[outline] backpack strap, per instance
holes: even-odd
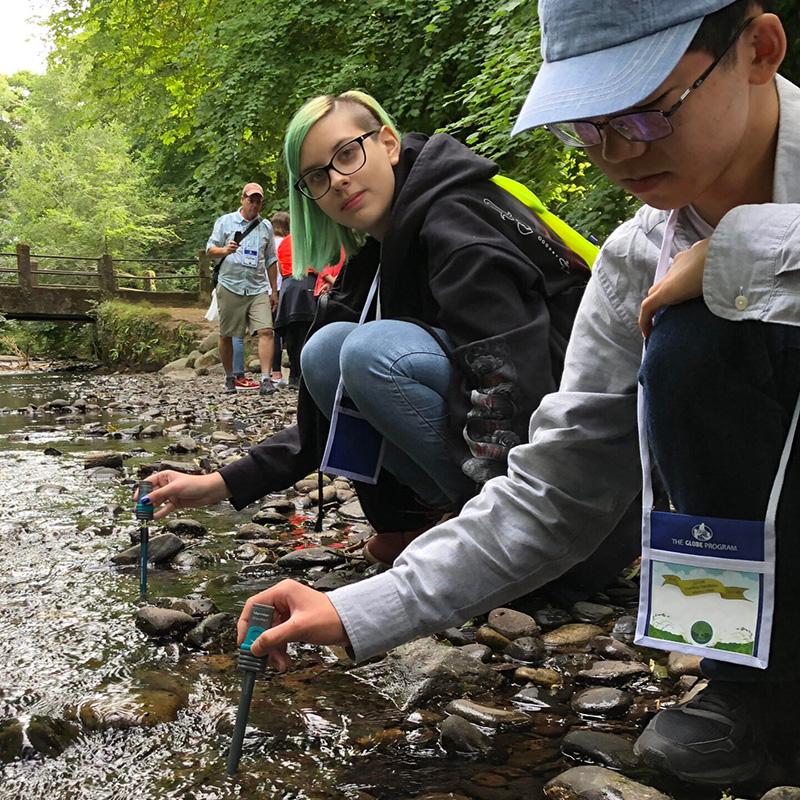
[[[490,180],[532,210],[564,243],[568,247],[580,256],[591,270],[599,252],[599,248],[554,214],[548,211],[540,199],[529,189],[517,181],[502,175],[496,175]]]

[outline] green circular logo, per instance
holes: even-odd
[[[693,623],[690,633],[693,640],[699,644],[704,645],[708,643],[713,638],[713,628],[708,622],[701,620]]]

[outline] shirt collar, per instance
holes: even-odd
[[[800,203],[800,134],[800,88],[778,74],[776,78],[780,109],[780,116],[773,182],[773,201],[777,203]]]

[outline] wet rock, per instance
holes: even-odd
[[[100,483],[110,483],[119,480],[123,477],[123,473],[119,470],[107,467],[97,467],[95,468],[87,469],[86,476],[91,480]]]
[[[182,569],[206,569],[215,565],[218,561],[216,554],[211,551],[193,546],[182,551],[172,558],[170,562],[171,566]]]
[[[149,541],[148,554],[149,561],[153,563],[166,562],[185,547],[183,540],[171,533],[166,533],[154,537]],[[111,557],[112,563],[119,565],[137,564],[140,557],[140,545],[136,545]]]
[[[571,706],[577,713],[592,716],[598,716],[608,718],[619,718],[624,716],[633,703],[633,699],[630,694],[615,688],[598,687],[585,690],[574,695],[571,700]]]
[[[597,624],[601,624],[612,618],[614,614],[614,609],[608,606],[583,601],[579,601],[574,604],[571,610],[572,615],[576,621],[584,623]]]
[[[668,656],[667,665],[668,674],[673,678],[677,678],[686,675],[698,676],[701,674],[700,667],[701,658],[697,656],[674,652],[670,652]]]
[[[48,447],[43,450],[43,454],[49,456],[62,456],[64,452],[54,447]]]
[[[541,691],[539,687],[535,686],[530,686],[522,689],[511,698],[512,702],[521,705],[525,710],[532,711],[534,710],[538,711],[545,708],[549,708],[551,704],[541,697]]]
[[[491,660],[492,651],[490,647],[476,642],[464,645],[459,648],[462,652],[485,663]]]
[[[527,681],[536,685],[543,686],[557,686],[561,684],[563,679],[560,673],[554,670],[547,668],[541,668],[519,667],[514,671],[514,679],[521,681]]]
[[[38,753],[50,757],[54,757],[62,753],[79,735],[79,729],[71,722],[61,719],[36,715],[31,718],[25,733],[32,746]]]
[[[647,665],[640,662],[600,661],[593,663],[590,669],[580,671],[577,677],[586,682],[600,684],[619,684],[638,676],[649,674],[649,669]]]
[[[226,431],[217,430],[212,433],[210,439],[212,443],[216,444],[235,445],[239,445],[239,438],[236,434]]]
[[[491,739],[474,725],[461,717],[457,716],[449,716],[442,722],[440,740],[442,747],[449,753],[476,754],[489,754],[493,748],[493,743]]]
[[[51,495],[58,495],[63,494],[67,491],[65,487],[57,484],[40,484],[35,489],[36,494]]]
[[[177,535],[197,538],[207,535],[207,528],[199,522],[193,519],[187,518],[180,518],[168,521],[164,526],[164,531]]]
[[[461,646],[475,643],[476,629],[470,625],[460,628],[452,627],[444,630],[439,635],[455,646]]]
[[[235,549],[235,555],[238,560],[245,561],[250,561],[256,557],[262,550],[249,542],[245,542]]]
[[[771,789],[762,796],[761,800],[800,800],[800,788],[791,786],[782,786]]]
[[[462,698],[452,701],[444,708],[447,713],[459,716],[478,725],[495,728],[514,728],[530,726],[532,721],[528,715],[518,711],[509,711],[477,703],[466,698]]]
[[[254,523],[245,523],[234,533],[234,538],[240,540],[261,540],[270,538],[273,534],[269,529],[262,525]]]
[[[268,509],[264,510],[262,509],[254,514],[251,521],[261,526],[268,525],[286,525],[288,522],[287,518],[282,514],[274,510]]]
[[[539,632],[539,628],[533,617],[518,611],[507,608],[496,608],[489,613],[487,622],[488,626],[503,635],[508,639],[512,640],[522,637],[535,637]]]
[[[136,612],[136,626],[149,636],[157,638],[169,637],[178,635],[195,626],[195,619],[190,615],[180,611],[149,606],[144,606]]]
[[[603,633],[603,630],[597,626],[583,623],[566,624],[542,635],[542,640],[547,648],[553,648],[583,645],[587,644],[593,637]]]
[[[400,709],[407,710],[417,707],[433,697],[466,696],[484,692],[499,685],[501,678],[486,665],[463,653],[458,649],[441,644],[430,638],[423,638],[396,648],[380,661],[355,668],[351,673],[364,680],[393,701]]]
[[[337,570],[328,573],[322,576],[313,583],[313,588],[319,591],[332,591],[359,581],[362,577],[361,575],[352,571],[341,571]]]
[[[101,452],[97,453],[89,453],[84,456],[84,469],[90,469],[100,467],[108,467],[117,470],[123,468],[123,454],[114,452]]]
[[[626,615],[617,619],[611,632],[612,637],[627,644],[632,644],[634,639],[636,627],[636,616]]]
[[[333,566],[345,562],[344,556],[335,549],[326,547],[312,547],[293,551],[279,558],[276,562],[278,566],[287,569],[306,569],[312,566],[323,565]]]
[[[296,510],[293,502],[285,498],[277,498],[273,499],[270,499],[263,503],[260,508],[261,511],[271,510],[285,516],[286,515],[293,514]]]
[[[670,798],[657,790],[634,781],[618,773],[601,767],[584,766],[570,769],[549,781],[544,787],[544,796],[550,800],[670,800]]]
[[[514,660],[530,663],[540,662],[545,657],[545,646],[540,638],[528,636],[523,636],[512,641],[512,643],[503,650],[503,654]]]
[[[476,633],[476,641],[489,647],[494,651],[501,652],[511,645],[511,640],[506,637],[502,634],[487,625],[479,627]]]
[[[193,617],[198,619],[208,616],[217,612],[218,610],[215,604],[209,598],[188,598],[166,597],[152,599],[151,604],[160,608],[165,608],[180,611]]]
[[[634,661],[639,658],[639,654],[631,647],[609,636],[598,636],[593,638],[591,644],[592,651],[608,659]]]
[[[191,436],[182,436],[175,442],[167,447],[167,451],[174,453],[193,453],[199,451],[199,445]]]
[[[573,730],[567,734],[562,742],[561,749],[563,754],[579,762],[597,765],[624,772],[634,769],[638,766],[638,759],[633,750],[633,743],[621,736],[609,733],[587,730]]]
[[[343,505],[338,509],[338,513],[343,517],[349,519],[364,519],[365,517],[363,510],[358,500],[354,500]]]
[[[337,498],[336,495],[337,491],[334,485],[323,486],[323,504],[334,502]],[[319,497],[319,493],[317,489],[313,489],[308,494],[309,499],[315,504],[318,503]]]
[[[318,488],[318,479],[316,474],[310,475],[299,481],[294,484],[294,489],[299,493],[304,494],[308,494],[309,492]],[[323,475],[323,487],[331,483],[330,479],[327,475]]]
[[[185,640],[188,644],[200,648],[214,640],[219,646],[221,638],[226,637],[232,645],[236,638],[236,616],[226,613],[216,613],[204,619],[187,633]]]
[[[85,728],[89,730],[98,730],[115,729],[124,730],[136,727],[152,727],[159,724],[175,721],[180,710],[185,707],[188,701],[188,692],[184,686],[171,676],[161,673],[150,673],[140,681],[138,686],[115,685],[107,687],[103,693],[87,699],[78,706],[78,717]]]
[[[0,762],[9,763],[17,758],[21,752],[23,744],[23,730],[22,725],[18,719],[7,719],[0,722]]]
[[[160,424],[153,423],[145,427],[141,431],[140,436],[143,438],[153,438],[162,436],[164,431],[163,426]]]

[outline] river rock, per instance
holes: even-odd
[[[499,685],[501,678],[488,666],[455,648],[444,645],[431,638],[423,638],[393,649],[383,660],[354,668],[351,672],[388,697],[403,711],[418,707],[433,697],[466,696],[484,692]]]
[[[536,685],[543,686],[555,686],[560,685],[563,681],[561,674],[555,670],[547,668],[541,668],[519,667],[514,671],[514,679],[521,681],[527,681]]]
[[[515,660],[530,663],[540,662],[545,657],[545,646],[540,638],[529,636],[525,636],[514,639],[503,651],[503,655]]]
[[[475,754],[473,753],[488,754],[493,748],[492,739],[482,732],[476,726],[459,716],[449,716],[442,722],[441,727],[440,741],[443,748],[449,753]]]
[[[698,676],[701,674],[700,665],[701,658],[698,656],[685,654],[674,652],[670,652],[668,656],[667,665],[668,674],[674,678],[681,677],[685,675]]]
[[[203,352],[201,356],[195,360],[194,369],[197,370],[204,368],[208,368],[220,363],[221,363],[221,357],[218,348],[216,347]]]
[[[581,670],[577,677],[585,682],[599,684],[619,684],[638,676],[649,674],[649,669],[647,665],[640,662],[603,661],[594,662],[588,670]]]
[[[633,750],[633,743],[621,736],[614,734],[589,730],[572,730],[564,738],[561,745],[561,750],[563,754],[579,762],[593,764],[624,772],[634,769],[638,766],[638,759]]]
[[[593,637],[603,633],[603,630],[597,626],[583,623],[566,624],[542,635],[542,640],[546,647],[551,648],[555,648],[584,645],[591,641]]]
[[[533,637],[539,633],[539,628],[533,617],[518,611],[507,608],[496,608],[489,613],[487,621],[488,625],[508,639],[512,640],[522,637]]]
[[[181,369],[176,369],[170,372],[170,382],[184,382],[193,380],[198,376],[194,369],[186,368]]]
[[[254,523],[245,523],[237,529],[234,538],[238,540],[261,540],[270,538],[273,534],[269,529],[262,525]]]
[[[150,606],[145,606],[136,611],[136,626],[149,636],[159,638],[178,635],[195,626],[195,621],[192,616],[181,611]]]
[[[187,536],[195,538],[207,535],[207,528],[199,522],[190,518],[179,518],[168,521],[164,526],[164,530],[169,533],[182,536]]]
[[[511,698],[512,702],[521,705],[525,710],[532,711],[537,711],[551,707],[551,704],[542,698],[540,688],[536,686],[529,686],[522,689]]]
[[[791,786],[780,786],[771,789],[762,796],[761,800],[800,800],[800,788]]]
[[[188,357],[182,357],[169,362],[162,367],[158,372],[165,373],[169,373],[176,370],[185,369],[191,366]]]
[[[93,468],[87,469],[86,474],[87,478],[99,483],[109,483],[121,479],[123,475],[122,471],[108,467],[97,467]]]
[[[579,714],[609,718],[618,718],[624,716],[633,703],[633,699],[630,694],[614,688],[602,687],[588,689],[577,693],[571,698],[571,706]]]
[[[365,517],[363,510],[359,501],[358,500],[354,500],[339,507],[338,512],[342,517],[349,519],[364,519]]]
[[[208,352],[213,349],[218,347],[219,341],[219,333],[213,332],[204,337],[197,346],[197,350],[199,350],[201,354]]]
[[[323,575],[312,583],[312,588],[325,592],[334,590],[357,582],[363,579],[361,575],[352,571],[334,570]]]
[[[212,443],[216,444],[233,445],[239,445],[239,437],[234,433],[218,430],[212,433],[210,438]]]
[[[164,430],[162,425],[157,423],[152,424],[148,425],[141,430],[140,436],[143,438],[152,438],[159,437],[163,435]]]
[[[188,453],[193,453],[199,451],[199,444],[190,436],[181,436],[177,441],[169,445],[167,449],[169,452],[181,454]]]
[[[569,612],[561,608],[549,607],[535,611],[533,615],[534,619],[542,630],[547,631],[558,628],[573,622],[573,619]]]
[[[491,660],[492,653],[491,648],[483,644],[475,642],[460,646],[459,649],[464,653],[485,663]]]
[[[583,766],[570,769],[549,781],[544,787],[544,796],[550,800],[670,800],[669,796],[665,795],[657,790],[634,781],[618,773],[602,767],[590,766]]]
[[[312,547],[293,551],[277,559],[276,564],[280,567],[287,569],[306,569],[313,566],[332,566],[345,562],[344,556],[335,549],[327,547]]]
[[[494,651],[501,652],[511,645],[511,640],[493,628],[489,627],[487,624],[479,628],[476,633],[476,641],[489,647]]]
[[[215,639],[218,645],[227,632],[231,645],[236,641],[236,617],[228,613],[217,613],[206,618],[188,632],[185,638],[186,643],[199,648]]]
[[[41,484],[35,487],[36,494],[51,495],[58,495],[63,494],[67,491],[65,487],[57,484]]]
[[[171,533],[166,533],[154,537],[149,541],[148,554],[149,561],[153,563],[160,563],[168,560],[185,547],[183,540]],[[137,564],[140,557],[140,545],[136,545],[110,558],[114,564],[120,565]]]
[[[612,618],[614,614],[614,609],[608,606],[584,601],[578,601],[572,606],[571,613],[574,619],[579,622],[594,624],[601,624]]]
[[[51,456],[62,456],[64,452],[54,447],[48,447],[43,450],[44,455]]]
[[[634,639],[636,627],[636,617],[631,615],[626,615],[618,618],[615,622],[611,632],[612,637],[627,644],[632,644]]]
[[[476,629],[470,625],[461,628],[451,627],[442,631],[439,635],[455,646],[462,646],[475,643],[476,633]]]
[[[323,504],[334,502],[337,498],[337,491],[334,485],[328,485],[323,487]],[[314,489],[308,492],[309,499],[315,504],[319,502],[319,494],[318,489]]]
[[[639,654],[631,647],[609,636],[598,636],[593,638],[590,644],[593,652],[607,659],[629,661],[634,661],[639,658]]]
[[[109,467],[115,469],[121,469],[123,466],[123,454],[114,452],[97,452],[93,453],[89,453],[84,456],[84,469],[90,469],[100,467]]]
[[[270,525],[284,525],[288,523],[287,517],[276,511],[271,509],[261,509],[252,516],[252,522],[258,524],[259,526]]]
[[[208,598],[159,597],[151,600],[151,604],[160,608],[166,608],[179,611],[198,619],[208,616],[217,612],[218,610],[215,604]]]
[[[23,727],[19,720],[15,719],[7,719],[0,721],[0,762],[10,763],[16,759],[21,752],[23,744]]]
[[[67,720],[44,716],[36,715],[31,718],[25,732],[30,743],[37,752],[48,757],[54,757],[60,755],[70,743],[78,737],[79,731],[75,725]]]
[[[296,510],[293,502],[285,498],[274,498],[266,501],[260,506],[260,510],[265,511],[270,510],[282,515],[294,514]]]
[[[467,698],[461,698],[452,701],[444,708],[447,713],[459,716],[478,725],[495,728],[510,728],[527,727],[531,725],[531,717],[519,711],[509,711],[477,703]]]

